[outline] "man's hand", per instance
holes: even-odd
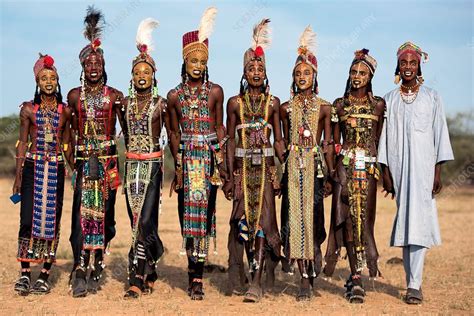
[[[440,193],[442,189],[441,175],[441,171],[439,167],[435,167],[435,174],[434,178],[433,187],[432,193],[435,195]]]
[[[21,181],[21,176],[17,176],[15,179],[12,190],[13,194],[19,194],[21,191],[21,185],[22,179]]]
[[[389,170],[384,170],[383,175],[383,190],[380,192],[385,193],[384,197],[387,197],[390,193],[391,195],[391,199],[393,200],[395,196],[395,192],[394,190],[392,178]]]
[[[222,188],[223,191],[226,199],[228,200],[232,200],[233,196],[233,181],[227,180],[226,180]]]
[[[332,185],[329,180],[325,182],[324,187],[324,197],[327,197],[332,194]]]

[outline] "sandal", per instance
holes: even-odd
[[[245,294],[243,302],[249,302],[256,303],[260,301],[263,295],[263,292],[261,287],[255,285],[251,285],[247,292]]]
[[[192,283],[190,291],[190,294],[191,300],[203,300],[204,298],[203,286],[202,281],[198,281],[194,280]]]
[[[350,275],[344,286],[346,289],[344,296],[350,303],[360,303],[358,304],[364,303],[366,294],[361,282],[360,275],[357,275],[357,277]]]
[[[92,294],[96,294],[100,289],[100,285],[99,282],[102,277],[103,266],[99,261],[99,263],[95,265],[93,270],[91,271],[87,284],[87,288],[88,292]]]
[[[37,281],[36,281],[31,289],[30,293],[40,295],[46,294],[50,293],[50,285],[48,281],[46,280],[41,279],[37,279]]]
[[[312,297],[311,289],[309,288],[304,287],[300,287],[299,292],[296,297],[296,301],[310,301]]]
[[[132,299],[136,299],[140,297],[143,291],[138,287],[136,286],[130,286],[130,287],[126,292],[124,296],[125,299],[129,299],[128,298]]]
[[[144,283],[144,287],[142,293],[144,295],[149,295],[153,293],[154,281],[147,281]]]
[[[30,286],[31,286],[30,282],[30,277],[25,275],[22,275],[17,281],[14,286],[14,290],[20,295],[25,296],[29,294],[30,292]]]
[[[71,280],[72,296],[75,298],[81,297],[85,297],[88,293],[87,288],[87,284],[85,278],[79,277],[76,276],[77,271],[74,271],[71,276]]]
[[[405,300],[406,303],[412,305],[419,305],[422,303],[423,299],[421,288],[418,290],[412,288],[408,288],[406,293]]]
[[[350,303],[360,304],[364,303],[365,299],[365,290],[359,285],[354,285],[348,299]]]

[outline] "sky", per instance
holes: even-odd
[[[354,51],[366,47],[379,63],[372,83],[374,94],[382,96],[396,87],[393,82],[397,48],[406,41],[411,40],[429,54],[431,60],[422,66],[426,86],[439,90],[444,101],[446,114],[452,115],[462,111],[471,111],[473,107],[473,56],[474,46],[473,23],[473,2],[468,0],[434,1],[429,0],[407,1],[363,1],[280,1],[262,0],[240,1],[151,1],[147,0],[101,1],[18,1],[0,0],[0,30],[1,34],[0,67],[0,117],[18,113],[21,102],[33,99],[35,84],[32,68],[40,52],[54,56],[64,97],[71,88],[78,86],[81,70],[78,55],[87,42],[82,34],[84,18],[87,6],[92,4],[103,12],[107,24],[102,42],[109,84],[127,94],[131,75],[131,61],[137,54],[135,43],[136,30],[140,21],[148,17],[156,18],[161,24],[153,33],[155,48],[152,54],[158,66],[157,76],[159,92],[163,96],[180,82],[182,37],[185,32],[197,29],[201,15],[208,6],[216,6],[218,10],[214,31],[210,38],[210,53],[209,66],[210,80],[223,86],[226,99],[238,93],[242,73],[243,53],[250,45],[253,26],[263,18],[271,18],[273,44],[266,51],[267,71],[272,93],[284,101],[289,98],[292,71],[297,54],[298,38],[309,23],[317,34],[318,77],[320,97],[331,102],[343,93]]]

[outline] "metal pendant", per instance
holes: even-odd
[[[46,132],[45,135],[45,142],[49,143],[53,142],[54,137],[53,133],[49,132]]]

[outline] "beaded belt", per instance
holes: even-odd
[[[99,159],[104,159],[117,158],[118,156],[118,154],[113,154],[115,155],[98,156]],[[79,160],[87,160],[91,157],[77,157],[74,159]]]
[[[265,157],[273,157],[274,155],[274,148],[252,149],[236,148],[235,151],[235,156],[241,158],[248,158],[252,156],[254,154],[260,154]]]
[[[289,145],[288,148],[288,150],[293,151],[298,151],[303,152],[303,151],[316,153],[320,152],[320,148],[319,146],[309,147],[304,147],[296,145]]]
[[[351,159],[355,157],[354,153],[351,151],[345,149],[341,149],[339,154],[347,157]],[[377,157],[366,157],[368,156],[364,157],[364,161],[369,163],[373,163],[377,162]]]
[[[237,131],[241,129],[248,128],[254,129],[261,128],[267,128],[272,129],[272,125],[271,125],[266,121],[262,119],[261,119],[257,122],[249,123],[245,123],[237,125],[236,128]]]
[[[198,135],[192,134],[183,134],[181,137],[181,141],[188,142],[205,142],[209,143],[213,141],[217,141],[217,135],[216,133],[212,133],[207,135],[203,135],[197,134]]]
[[[146,160],[159,159],[161,160],[162,155],[162,151],[156,151],[158,152],[146,153],[138,153],[126,152],[126,157],[127,159],[136,160],[141,160],[139,161]]]
[[[60,162],[64,160],[64,159],[62,155],[54,156],[50,156],[42,154],[33,153],[27,152],[25,156],[27,158],[34,160],[41,160],[55,162]]]
[[[379,117],[375,115],[367,114],[351,114],[349,115],[345,115],[340,118],[341,123],[349,118],[358,118],[367,119],[371,119],[375,121],[378,121],[379,119]]]
[[[81,145],[76,145],[76,150],[79,151],[87,151],[100,149],[104,149],[112,146],[116,144],[115,140],[108,140],[97,144],[93,144]]]

